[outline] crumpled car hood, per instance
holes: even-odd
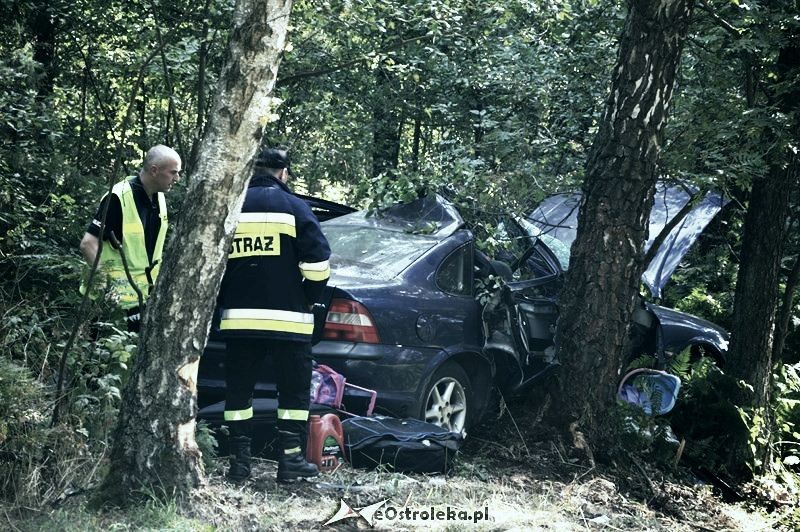
[[[643,273],[642,280],[648,287],[653,297],[660,298],[664,287],[682,259],[708,224],[727,202],[718,191],[710,191],[670,232]],[[581,193],[571,193],[554,195],[545,199],[527,218],[545,233],[555,237],[570,247],[575,239],[577,231],[577,220],[581,197]],[[658,182],[653,207],[650,217],[648,241],[645,245],[645,250],[649,249],[657,235],[679,212],[691,198],[690,194],[684,187]]]

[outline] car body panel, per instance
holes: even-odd
[[[660,298],[664,287],[680,262],[694,243],[699,235],[708,224],[719,212],[726,203],[721,194],[710,190],[670,232],[643,273],[642,280],[649,288],[653,297]],[[577,236],[577,221],[581,198],[581,193],[550,195],[527,217],[542,231],[570,246]],[[649,236],[644,249],[648,250],[663,228],[676,216],[692,197],[685,187],[676,185],[669,186],[661,181],[656,186],[655,198],[649,221]]]
[[[705,345],[713,347],[715,351],[714,355],[718,362],[724,363],[729,341],[729,334],[722,328],[706,320],[683,312],[653,304],[648,304],[647,308],[654,312],[663,331],[663,350],[672,353],[678,353],[693,345]]]
[[[474,282],[481,265],[492,262],[474,248],[474,237],[453,205],[441,196],[433,195],[374,214],[360,211],[342,215],[321,223],[332,247],[332,275],[322,300],[329,308],[333,299],[347,299],[360,303],[368,312],[380,338],[379,343],[336,341],[322,338],[323,315],[318,316],[312,357],[344,375],[351,383],[378,391],[377,411],[401,417],[418,416],[433,374],[453,361],[466,371],[473,405],[479,413],[488,401],[489,388],[495,384],[506,393],[520,393],[558,367],[553,341],[558,313],[557,304],[570,249],[556,238],[560,231],[574,231],[558,217],[576,211],[578,198],[564,195],[558,207],[545,201],[537,211],[558,222],[546,234],[524,219],[506,218],[503,229],[513,245],[502,258],[519,267],[515,277],[509,278],[493,303],[482,305],[474,298]],[[647,303],[643,304],[645,333],[653,338],[652,352],[677,351],[696,343],[712,346],[724,356],[728,337],[721,328],[693,316]],[[218,399],[224,387],[224,344],[211,341],[201,362],[198,387]],[[256,396],[275,396],[268,360],[258,378]],[[692,231],[711,215],[708,209],[690,224]],[[682,238],[690,233],[679,233],[671,248],[687,247]],[[663,261],[660,275],[674,266]]]

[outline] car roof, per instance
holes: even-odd
[[[328,223],[339,225],[347,225],[375,227],[385,230],[424,235],[438,240],[442,240],[448,237],[464,226],[464,221],[458,211],[452,203],[438,194],[430,194],[405,203],[394,204],[387,208],[374,211],[363,210],[335,218]]]

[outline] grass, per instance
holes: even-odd
[[[225,460],[210,460],[205,484],[185,502],[162,501],[153,495],[145,504],[123,511],[117,509],[96,511],[86,507],[90,492],[67,498],[56,508],[21,511],[0,508],[0,529],[32,531],[157,530],[161,531],[324,530],[371,529],[366,519],[352,517],[325,527],[343,503],[357,509],[386,500],[383,517],[396,517],[373,522],[375,530],[612,530],[635,531],[758,530],[795,529],[788,505],[768,515],[753,507],[723,504],[709,487],[679,472],[668,475],[645,464],[629,470],[620,465],[604,470],[586,467],[548,437],[536,437],[534,421],[517,412],[515,424],[503,419],[474,433],[467,441],[450,475],[403,474],[380,469],[371,471],[342,468],[312,481],[285,485],[275,483],[276,462],[264,459],[255,460],[252,479],[238,486],[224,481]],[[456,520],[426,520],[421,517],[432,508],[446,518],[449,507]],[[489,520],[474,521],[475,512],[486,513],[487,507]]]
[[[397,530],[614,530],[774,530],[777,520],[745,508],[724,505],[715,500],[709,487],[689,488],[671,485],[672,508],[654,509],[644,501],[634,500],[621,493],[611,480],[588,471],[570,481],[537,477],[535,473],[512,467],[490,473],[490,478],[475,474],[475,462],[461,463],[452,476],[407,475],[383,471],[359,471],[343,468],[316,481],[284,486],[274,482],[276,463],[260,459],[255,465],[253,479],[241,486],[224,482],[222,463],[209,474],[208,483],[193,494],[191,500],[182,504],[154,500],[126,512],[115,510],[96,512],[87,509],[83,500],[73,500],[58,510],[38,512],[25,518],[8,522],[13,529],[29,531],[159,530],[168,531],[308,530],[370,528],[364,519],[349,518],[327,528],[322,525],[335,514],[343,501],[355,509],[384,500],[400,514],[407,508],[421,512],[434,508],[445,513],[449,506],[456,515],[462,510],[472,517],[474,512],[488,509],[489,521],[430,521],[419,518],[376,521],[375,528]]]

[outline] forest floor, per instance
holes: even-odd
[[[152,497],[149,503],[126,510],[93,511],[87,508],[87,494],[68,498],[57,507],[0,517],[0,527],[16,530],[232,530],[436,530],[588,530],[743,531],[800,529],[800,523],[791,521],[792,506],[775,506],[770,513],[748,502],[734,504],[724,503],[714,489],[681,469],[666,474],[643,463],[631,468],[589,468],[574,459],[564,459],[565,453],[551,438],[537,437],[535,423],[519,412],[477,429],[464,443],[451,474],[435,476],[342,468],[312,481],[283,485],[275,482],[276,462],[264,459],[255,460],[253,478],[239,486],[224,481],[225,460],[218,458],[207,472],[207,483],[195,492],[188,503],[163,503]],[[356,515],[325,525],[345,505],[357,509],[386,500],[373,522]],[[621,475],[621,469],[635,472]]]

